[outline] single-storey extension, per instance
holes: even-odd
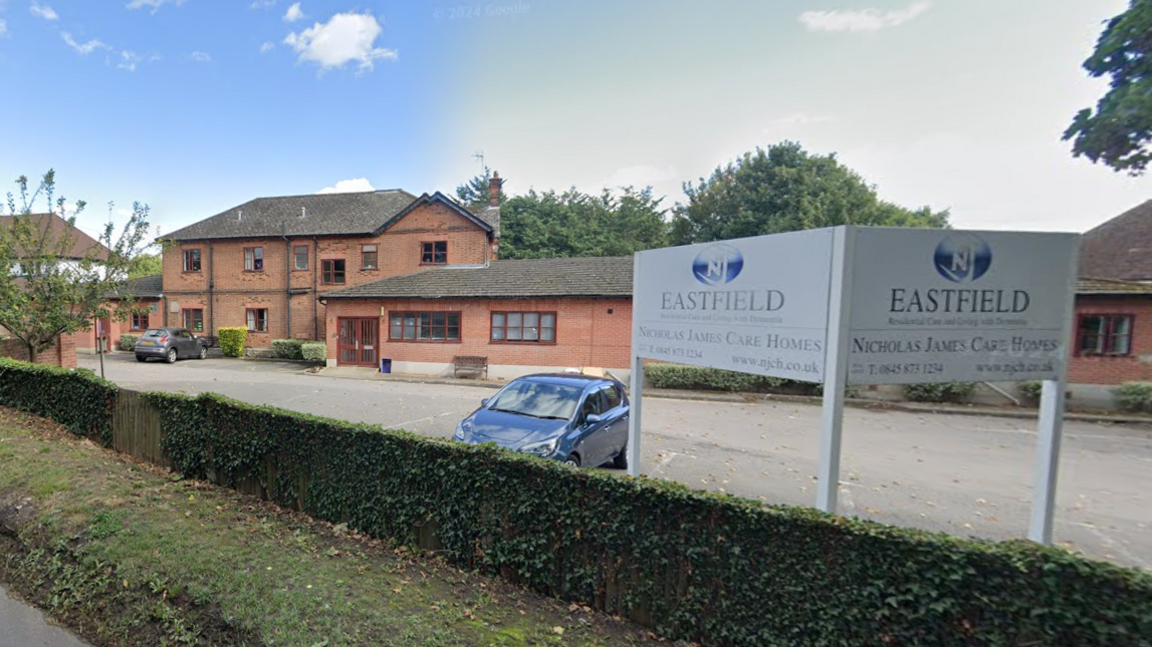
[[[379,366],[381,359],[390,360],[392,372],[451,376],[454,372],[454,359],[462,356],[485,357],[490,378],[507,379],[536,372],[572,369],[590,371],[602,368],[623,381],[629,378],[631,332],[632,257],[496,260],[479,266],[434,268],[337,290],[322,296],[327,320],[328,366]]]

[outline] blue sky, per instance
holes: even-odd
[[[1131,178],[1071,157],[1059,136],[1074,112],[1095,102],[1104,86],[1079,70],[1105,19],[1123,10],[1126,0],[759,0],[611,2],[598,0],[503,0],[475,3],[385,0],[86,0],[0,0],[0,173],[6,191],[17,174],[37,175],[54,166],[64,195],[89,201],[82,223],[90,227],[106,217],[105,203],[148,202],[160,231],[169,231],[255,197],[362,187],[447,191],[477,171],[476,150],[507,179],[509,191],[653,184],[668,206],[683,198],[681,184],[758,145],[794,138],[814,153],[836,152],[888,199],[909,206],[950,207],[957,227],[1082,231],[1152,196],[1152,178]]]

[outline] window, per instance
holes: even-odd
[[[1085,315],[1080,318],[1079,336],[1077,347],[1078,355],[1097,355],[1128,356],[1131,351],[1131,340],[1133,319],[1132,315]]]
[[[247,330],[251,332],[268,332],[268,311],[266,308],[254,309],[251,308],[246,310],[247,318]]]
[[[307,270],[309,266],[308,265],[309,260],[308,247],[306,246],[294,246],[294,270]]]
[[[131,316],[131,330],[136,331],[144,330],[148,329],[149,317],[148,313],[133,313]]]
[[[390,316],[389,339],[393,341],[441,342],[460,342],[460,312],[391,312]]]
[[[422,255],[421,264],[447,264],[447,241],[436,241],[434,242],[422,242]]]
[[[622,396],[619,387],[613,385],[607,387],[603,390],[605,401],[604,410],[607,411],[614,409],[622,404]]]
[[[204,330],[203,321],[203,309],[185,309],[183,312],[183,319],[184,327],[192,331],[201,332]]]
[[[187,249],[183,251],[183,272],[201,272],[201,249]]]
[[[263,254],[262,247],[244,248],[244,267],[245,271],[263,271]]]
[[[556,343],[556,313],[552,312],[492,312],[491,341],[495,343],[544,343],[549,344]]]
[[[377,269],[377,245],[374,244],[370,245],[362,245],[362,269],[369,270],[373,270]]]
[[[322,282],[325,284],[344,284],[346,275],[345,272],[345,259],[330,259],[322,261]]]

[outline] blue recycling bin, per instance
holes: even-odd
[[[386,374],[390,374],[392,366],[392,360],[387,358],[382,358],[380,361],[380,372]]]

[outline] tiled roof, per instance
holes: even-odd
[[[392,277],[331,292],[324,299],[363,298],[461,298],[480,297],[503,298],[538,297],[609,296],[630,297],[632,292],[633,257],[597,257],[493,261],[486,267],[448,267],[429,269],[413,274]]]
[[[1152,280],[1152,199],[1086,232],[1082,237],[1079,275],[1122,280]]]
[[[69,259],[82,259],[90,252],[94,252],[96,258],[103,260],[107,259],[109,251],[104,245],[76,227],[71,227],[71,249],[67,252]],[[42,230],[47,226],[51,231],[52,240],[58,240],[69,229],[67,221],[57,214],[48,213],[46,214],[30,214],[22,217],[27,218],[29,223]],[[0,216],[0,227],[10,227],[16,216]]]
[[[122,298],[158,298],[162,296],[162,274],[156,274],[130,279],[119,289],[109,294],[109,298],[117,299]]]
[[[1091,278],[1079,278],[1076,293],[1080,295],[1152,295],[1152,283]]]
[[[484,227],[498,229],[500,211],[472,214],[441,193],[417,197],[403,190],[383,190],[368,192],[317,194],[257,198],[163,236],[172,240],[198,240],[228,238],[252,238],[289,236],[350,235],[370,235],[376,233],[387,223],[421,202],[443,200],[469,217],[473,217]]]

